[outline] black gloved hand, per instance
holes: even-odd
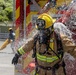
[[[21,55],[18,53],[16,53],[12,60],[12,64],[16,65],[18,62],[18,60]]]

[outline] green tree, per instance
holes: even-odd
[[[0,0],[0,22],[5,21],[12,21],[12,18],[13,14],[12,16],[13,12],[13,0]]]

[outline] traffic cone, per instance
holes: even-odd
[[[9,40],[10,39],[6,39],[0,48],[0,50],[2,50],[10,43]]]

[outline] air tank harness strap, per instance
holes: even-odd
[[[38,67],[43,69],[46,70],[52,70],[52,75],[57,75],[54,73],[56,73],[54,68],[48,67],[38,66],[37,69]],[[38,73],[36,71],[34,75],[38,75]],[[45,74],[46,75],[47,75],[46,71]]]
[[[34,75],[38,75],[38,68],[39,68],[43,69],[47,71],[47,70],[50,71],[51,70],[52,71],[52,75],[56,75],[56,70],[58,70],[61,65],[63,67],[64,75],[66,75],[65,66],[65,64],[63,60],[62,63],[59,63],[59,62],[54,65],[53,67],[48,67],[50,66],[46,67],[43,67],[45,66],[39,65],[40,64],[36,63],[36,71]],[[45,71],[45,75],[48,75],[46,73]]]
[[[56,75],[56,72],[55,71],[59,68],[59,64],[58,63],[56,64],[52,67],[46,67],[42,66],[37,63],[36,67],[36,71],[35,75],[37,75],[38,71],[37,72],[38,68],[38,67],[43,69],[47,71],[48,69],[48,71],[52,70],[52,75]],[[46,75],[47,75],[46,71],[45,74]]]

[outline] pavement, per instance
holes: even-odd
[[[0,51],[0,75],[15,75],[15,66],[12,64],[11,63],[12,59],[14,55],[10,45],[10,43],[6,48]],[[3,44],[4,40],[0,40],[0,46]]]

